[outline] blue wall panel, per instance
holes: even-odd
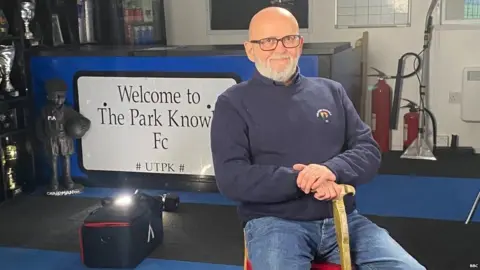
[[[378,177],[372,182],[359,188],[358,199],[360,209],[367,213],[389,216],[418,217],[452,220],[461,220],[466,217],[476,195],[480,188],[480,179],[439,178],[406,176],[389,176],[383,175]],[[243,80],[247,80],[254,71],[254,65],[244,56],[190,56],[188,57],[36,57],[31,59],[31,69],[33,84],[33,92],[38,109],[44,102],[45,91],[43,86],[45,81],[52,78],[61,78],[67,82],[69,88],[66,102],[72,104],[74,100],[73,86],[75,74],[82,71],[106,71],[185,72],[218,72],[235,73]],[[304,75],[314,77],[319,74],[318,58],[314,56],[303,56],[300,60],[300,69]],[[76,154],[72,158],[72,176],[77,177],[88,177],[81,171]],[[476,213],[473,221],[480,221],[480,213]],[[45,168],[45,164],[41,164],[38,169]]]
[[[48,80],[54,78],[60,78],[67,82],[68,86],[67,101],[68,104],[73,104],[74,100],[74,77],[77,72],[88,71],[147,72],[214,72],[235,73],[243,80],[247,80],[252,74],[254,70],[254,65],[250,62],[246,56],[189,56],[187,57],[33,57],[31,61],[31,69],[34,99],[38,110],[45,102],[45,94],[44,83]],[[304,75],[309,76],[318,76],[318,56],[302,56],[299,62],[299,65]],[[78,161],[78,148],[76,152],[72,157],[72,177],[87,177],[80,168]]]

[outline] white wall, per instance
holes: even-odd
[[[430,108],[436,116],[438,124],[438,133],[447,135],[458,134],[461,146],[473,146],[480,152],[480,123],[465,123],[460,118],[460,104],[448,104],[449,92],[461,91],[462,70],[467,66],[480,66],[480,53],[477,48],[480,43],[480,28],[475,29],[463,30],[442,29],[435,31],[432,43],[431,82]],[[423,33],[426,13],[430,4],[430,0],[412,0],[412,26],[405,28],[385,28],[351,29],[338,30],[334,28],[335,11],[335,1],[315,0],[311,7],[314,15],[312,31],[305,36],[307,42],[349,41],[354,43],[366,29],[370,34],[369,52],[369,64],[393,76],[396,72],[397,60],[403,54],[407,52],[421,52],[423,43]],[[207,30],[207,0],[165,0],[168,42],[173,45],[228,44],[241,44],[247,37],[243,34],[209,34]],[[418,82],[416,76],[405,80],[402,97],[418,101]],[[401,149],[402,141],[402,130],[399,124],[399,130],[393,133],[393,149]],[[413,59],[407,62],[406,73],[410,72],[413,65]],[[393,79],[390,85],[394,86]]]

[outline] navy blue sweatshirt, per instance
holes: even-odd
[[[332,202],[316,200],[312,194],[305,194],[297,187],[296,180],[298,172],[292,168],[295,163],[326,165],[337,176],[337,183],[343,183],[355,186],[370,181],[375,175],[380,165],[381,155],[370,129],[360,118],[342,85],[337,82],[323,78],[307,78],[297,72],[291,85],[283,85],[267,78],[256,72],[252,79],[240,83],[229,88],[218,97],[213,116],[211,130],[211,145],[216,181],[221,194],[239,203],[239,215],[244,222],[258,217],[271,216],[293,220],[317,220],[333,217]],[[355,197],[347,196],[345,202],[348,214],[355,209]]]

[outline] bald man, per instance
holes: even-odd
[[[259,12],[251,20],[248,41],[244,44],[248,58],[255,64],[255,72],[252,78],[228,89],[218,97],[215,107],[211,130],[211,145],[217,185],[221,193],[231,199],[239,202],[239,215],[243,221],[248,252],[254,270],[309,270],[315,258],[339,264],[339,255],[333,219],[332,201],[340,192],[339,184],[349,184],[355,186],[369,182],[375,175],[380,165],[381,155],[370,129],[360,118],[341,84],[325,78],[307,78],[301,75],[297,64],[302,51],[303,39],[299,34],[299,26],[293,15],[285,9],[270,7]],[[356,211],[354,197],[348,196],[345,200],[351,237],[352,254],[358,269],[401,269],[410,270],[425,269],[382,229]]]

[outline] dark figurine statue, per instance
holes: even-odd
[[[52,173],[49,187],[47,191],[47,195],[67,195],[79,193],[84,189],[82,185],[74,183],[71,176],[71,162],[70,158],[74,151],[74,140],[82,138],[90,128],[91,121],[72,108],[65,104],[67,85],[63,80],[53,79],[46,82],[45,88],[47,93],[47,103],[42,109],[37,124],[37,134],[42,143],[47,154],[50,158]],[[62,169],[63,175],[63,188],[59,184],[58,177],[57,158],[60,156],[63,160],[63,165]]]

